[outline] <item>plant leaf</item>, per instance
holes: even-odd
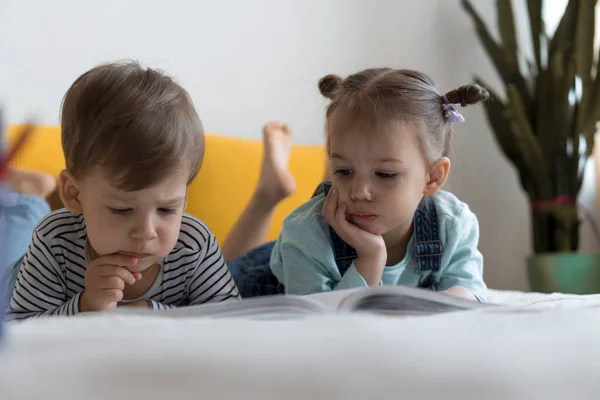
[[[462,5],[474,22],[476,30],[481,42],[505,84],[514,84],[518,89],[525,105],[527,110],[527,115],[532,119],[535,111],[533,107],[532,97],[528,90],[524,79],[518,70],[513,70],[509,67],[504,50],[492,37],[486,27],[483,21],[479,15],[468,0],[462,0]]]
[[[598,64],[596,64],[596,75],[593,80],[589,102],[587,106],[587,121],[583,130],[583,134],[587,141],[589,147],[593,147],[594,140],[594,136],[596,132],[596,127],[597,123],[600,119],[600,73],[598,73]],[[597,1],[593,1],[595,8]],[[588,155],[591,155],[591,150],[589,150]],[[598,57],[600,57],[600,48],[599,50]]]
[[[552,108],[547,111],[553,115],[549,117],[552,122],[549,133],[549,139],[555,143],[551,157],[553,158],[555,194],[572,194],[578,161],[577,149],[579,148],[579,135],[576,128],[577,120],[576,113],[578,106],[576,100],[576,85],[574,60],[558,50],[555,54],[554,60],[550,63],[555,67],[551,69],[552,101]],[[567,153],[570,146],[571,154]],[[570,98],[575,100],[574,104]]]
[[[511,3],[511,0],[496,0],[497,12],[497,21],[502,41],[502,45],[505,55],[507,67],[513,73],[519,71],[518,51],[515,28],[513,11]]]
[[[594,58],[594,46],[595,14],[594,9],[596,2],[595,0],[580,0],[576,26],[574,56],[575,72],[581,81],[581,98],[577,109],[578,113],[576,129],[578,134],[584,131],[589,119],[589,108],[591,100],[593,96],[593,88],[591,72]]]
[[[541,49],[541,37],[544,32],[542,14],[543,7],[542,0],[528,0],[527,3],[531,34],[534,54],[538,72],[542,70]]]
[[[485,83],[479,78],[475,76],[475,82],[486,89],[490,94],[489,100],[484,103],[488,121],[492,128],[497,143],[504,154],[513,164],[518,173],[522,187],[529,196],[536,197],[536,191],[534,186],[534,182],[536,178],[526,166],[523,156],[522,149],[519,145],[519,141],[517,135],[513,131],[507,116],[506,107],[498,95]]]
[[[532,127],[527,117],[525,106],[518,90],[514,84],[508,84],[507,89],[508,100],[507,109],[511,125],[514,132],[518,134],[518,139],[522,148],[526,166],[536,178],[535,180],[538,194],[540,199],[547,199],[551,198],[552,194],[551,186],[548,180],[548,164],[539,142],[533,132]]]
[[[550,43],[548,59],[549,63],[554,56],[554,53],[560,49],[564,52],[573,48],[575,36],[575,30],[577,19],[579,4],[579,0],[569,0],[568,4]]]

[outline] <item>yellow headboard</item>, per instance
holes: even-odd
[[[262,154],[262,143],[258,140],[242,139],[207,133],[205,158],[199,174],[190,186],[187,212],[196,216],[205,222],[215,234],[221,244],[251,196],[258,179]],[[302,146],[298,145],[293,148],[290,163],[290,170],[297,182],[297,191],[277,207],[269,232],[268,239],[273,241],[280,232],[283,220],[293,209],[308,200],[324,174],[325,152],[323,146]],[[39,126],[28,144],[13,163],[15,167],[44,171],[57,176],[64,167],[64,158],[60,141],[60,126]],[[9,126],[7,134],[9,143],[18,130],[18,126]]]

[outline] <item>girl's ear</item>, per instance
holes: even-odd
[[[451,168],[451,164],[450,160],[446,157],[442,157],[435,162],[427,176],[427,182],[423,194],[430,196],[438,192],[444,185],[448,177]]]

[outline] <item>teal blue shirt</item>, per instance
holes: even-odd
[[[321,213],[326,195],[322,194],[313,198],[295,210],[285,219],[281,233],[273,249],[270,264],[272,272],[285,287],[288,294],[311,294],[334,290],[364,287],[368,286],[353,263],[342,277],[336,263],[328,225]],[[433,273],[433,290],[442,291],[454,286],[460,286],[470,290],[480,301],[486,301],[487,289],[482,277],[483,263],[483,256],[478,250],[479,228],[477,219],[467,205],[448,192],[441,191],[432,197],[436,206],[439,223],[439,235],[443,245],[443,253],[440,271]],[[385,285],[404,285],[417,287],[423,277],[417,267],[417,260],[413,250],[415,238],[413,232],[404,259],[396,265],[385,267],[381,281]]]

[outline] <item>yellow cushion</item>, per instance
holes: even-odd
[[[251,196],[259,177],[262,153],[262,144],[260,140],[243,139],[207,133],[205,158],[199,174],[189,187],[188,212],[203,220],[215,234],[221,244]],[[283,220],[292,210],[310,198],[312,193],[324,175],[324,165],[325,155],[323,146],[305,146],[295,145],[290,160],[290,170],[296,179],[297,191],[276,208],[268,236],[268,240],[274,240],[280,232]],[[30,141],[13,163],[15,167],[44,171],[56,175],[65,167],[64,158],[60,141],[60,126],[39,126]],[[8,133],[9,144],[18,130],[18,126],[9,126]]]
[[[16,158],[12,163],[13,166],[22,168],[42,171],[57,176],[62,169],[64,169],[65,163],[60,138],[60,127],[56,126],[39,126],[21,151],[17,154]],[[9,145],[13,140],[18,132],[21,126],[9,126],[7,130],[7,137]]]

